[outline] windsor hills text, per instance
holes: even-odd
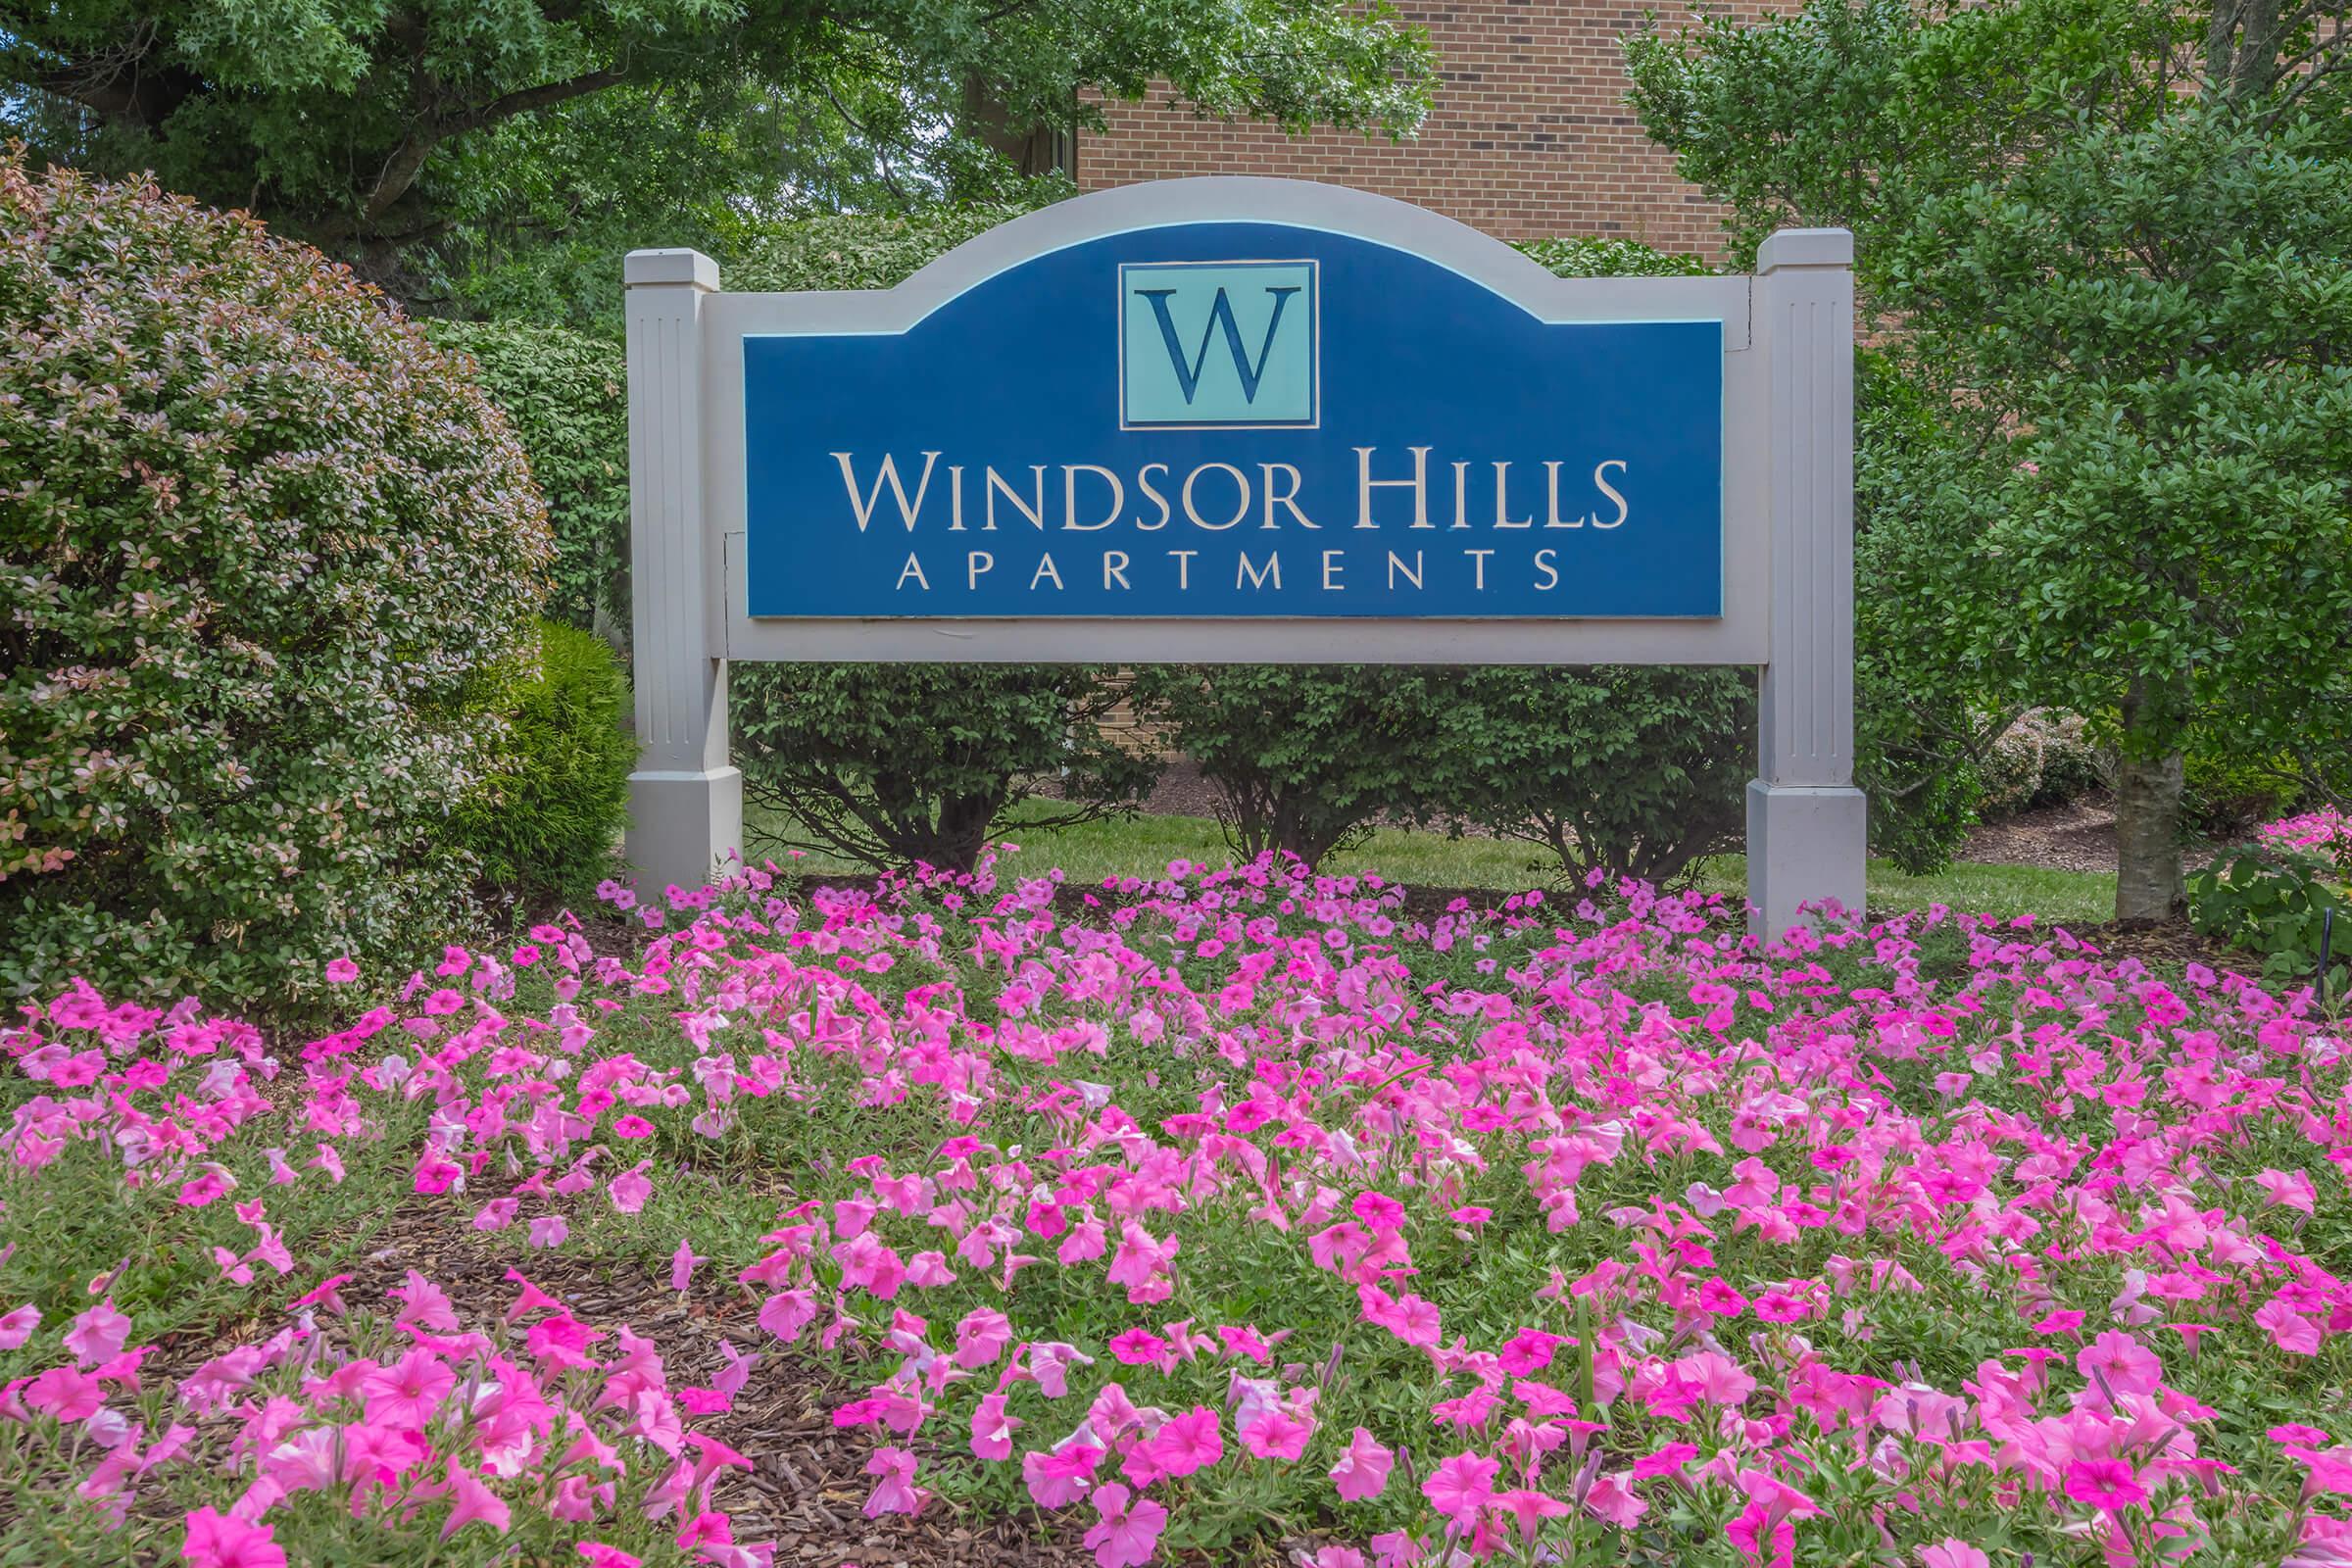
[[[1442,457],[1430,446],[1366,447],[1338,474],[1285,462],[1142,463],[1124,470],[1098,464],[973,465],[948,462],[946,452],[828,454],[838,468],[843,520],[867,539],[902,539],[906,550],[872,550],[874,569],[894,577],[897,595],[946,597],[1011,588],[1045,596],[1083,586],[1096,593],[1292,593],[1550,591],[1575,577],[1575,541],[1641,527],[1640,481],[1625,459],[1463,460]]]

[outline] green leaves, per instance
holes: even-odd
[[[1204,114],[1402,135],[1421,123],[1436,73],[1428,41],[1387,7],[1323,0],[796,0],[774,5],[732,0],[421,0],[392,8],[338,0],[78,0],[13,14],[0,36],[1,124],[46,158],[115,176],[152,169],[166,185],[220,206],[250,208],[282,230],[334,249],[413,301],[525,295],[564,318],[592,318],[617,290],[587,268],[636,244],[710,244],[745,216],[1000,195],[1033,133],[1100,122],[1099,94],[1137,98],[1158,77]],[[536,278],[503,276],[519,259]]]
[[[545,496],[557,545],[548,613],[583,630],[601,630],[625,643],[630,625],[626,365],[619,344],[564,328],[514,322],[472,323],[439,321],[427,323],[427,334],[442,348],[470,357],[473,376],[502,410],[528,456],[532,476]]]
[[[1924,784],[1972,753],[1935,710],[2005,713],[2040,706],[2124,715],[2128,752],[2148,759],[2195,748],[2320,757],[2348,750],[2339,714],[2352,696],[2352,120],[2342,72],[2303,76],[2282,50],[2352,63],[2352,40],[2246,36],[2207,59],[2205,15],[2150,0],[2010,0],[1963,8],[1896,0],[1814,0],[1795,15],[1747,29],[1720,20],[1671,40],[1653,33],[1629,47],[1636,107],[1689,174],[1730,204],[1741,245],[1782,221],[1843,223],[1857,231],[1857,281],[1893,371],[1917,390],[1901,425],[1871,415],[1884,389],[1865,377],[1858,477],[1863,755],[1877,745]],[[2172,820],[2125,841],[2172,848]]]
[[[2265,977],[2278,983],[2311,978],[2317,968],[2325,922],[2332,915],[2334,927],[2328,990],[2336,997],[2344,996],[2345,980],[2341,958],[2352,940],[2352,910],[2339,869],[2318,857],[2276,848],[2244,848],[2218,858],[2186,878],[2189,916],[2199,931],[2266,956]]]

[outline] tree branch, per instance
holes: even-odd
[[[443,122],[445,135],[458,134],[515,116],[534,112],[625,82],[629,73],[619,68],[602,68],[567,79],[509,93]]]
[[[451,137],[614,86],[628,79],[625,70],[606,68],[562,80],[511,92],[471,109],[450,116],[427,115],[416,122],[380,169],[358,215],[319,225],[322,238],[349,238],[373,225],[409,191],[433,149]]]

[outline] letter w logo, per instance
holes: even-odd
[[[1197,353],[1187,362],[1167,301],[1174,289],[1136,289],[1138,295],[1150,300],[1169,360],[1187,405],[1193,404],[1211,344],[1220,327],[1246,402],[1254,404],[1259,385],[1290,297],[1301,291],[1298,285],[1265,288],[1275,302],[1255,361],[1249,357],[1225,287],[1218,287]]]

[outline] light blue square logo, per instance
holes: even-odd
[[[1121,422],[1124,427],[1314,426],[1318,421],[1319,307],[1316,261],[1128,264],[1119,267]]]

